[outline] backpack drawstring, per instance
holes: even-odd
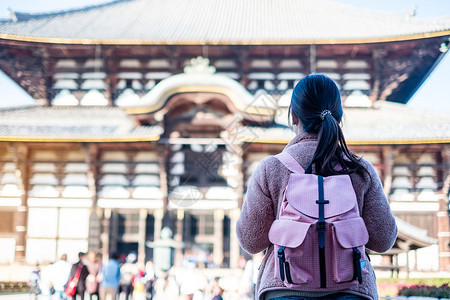
[[[280,277],[283,282],[285,278],[285,274],[286,274],[286,278],[288,282],[288,283],[293,284],[293,283],[290,272],[290,267],[288,262],[286,261],[285,256],[285,251],[284,253],[285,246],[282,246],[278,251],[279,265],[280,273]]]
[[[357,278],[360,285],[362,282],[362,278],[361,261],[360,263],[361,257],[361,253],[357,247],[354,247],[353,250],[353,257],[354,273],[353,280],[354,280]]]

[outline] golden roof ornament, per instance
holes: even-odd
[[[190,65],[185,66],[183,70],[185,74],[213,74],[216,72],[216,68],[214,66],[210,66],[209,64],[209,60],[210,59],[199,56],[196,58],[192,58],[190,62],[191,62]]]

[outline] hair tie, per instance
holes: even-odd
[[[320,115],[321,120],[323,121],[328,114],[332,115],[330,114],[332,114],[331,111],[327,110],[323,110]]]

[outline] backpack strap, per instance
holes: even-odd
[[[329,203],[329,201],[324,199],[324,190],[323,177],[319,175],[318,178],[318,184],[319,198],[316,202],[319,206],[318,232],[319,252],[320,277],[320,288],[326,288],[326,277],[325,254],[325,232],[326,226],[324,205]]]
[[[288,169],[292,172],[295,173],[305,173],[304,169],[300,166],[300,165],[288,152],[284,151],[274,156],[275,157]]]

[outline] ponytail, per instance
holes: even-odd
[[[318,132],[318,145],[315,152],[312,160],[308,166],[306,170],[307,173],[312,173],[312,166],[315,165],[315,170],[317,174],[324,176],[333,174],[333,169],[331,163],[339,146],[339,134],[340,128],[334,118],[328,113],[324,118]]]
[[[343,113],[339,91],[335,83],[329,78],[324,75],[318,74],[313,74],[302,79],[295,88],[293,94],[290,108],[294,114],[298,116],[306,132],[318,134],[318,145],[311,161],[304,172],[311,174],[314,166],[314,173],[318,175],[324,176],[355,173],[366,173],[370,176],[369,171],[362,165],[361,159],[354,155],[347,147],[342,130],[339,124],[342,117]]]

